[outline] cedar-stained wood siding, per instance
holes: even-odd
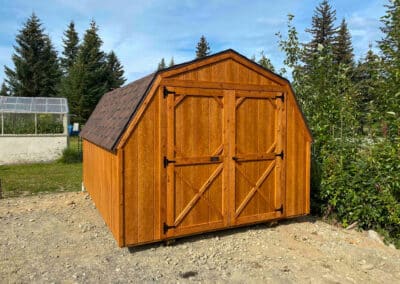
[[[110,230],[120,246],[123,246],[123,240],[120,233],[122,228],[120,220],[121,216],[120,208],[120,190],[119,179],[120,175],[119,170],[120,170],[118,156],[86,140],[83,140],[83,182],[85,187]]]

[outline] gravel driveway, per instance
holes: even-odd
[[[385,245],[363,232],[342,229],[325,223],[312,217],[280,222],[278,226],[271,227],[265,224],[180,239],[170,246],[159,244],[148,245],[130,249],[118,247],[90,199],[86,193],[61,193],[6,199],[0,200],[0,283],[92,283],[163,282],[214,282],[303,283],[400,283],[400,251]]]

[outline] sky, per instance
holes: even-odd
[[[230,48],[250,58],[255,54],[257,58],[262,50],[271,61],[277,70],[283,67],[284,54],[279,49],[276,33],[286,34],[287,14],[295,15],[294,22],[301,41],[309,41],[310,35],[304,31],[310,26],[314,9],[323,0],[287,0],[283,1],[269,0],[165,0],[36,0],[0,0],[0,84],[4,77],[4,65],[13,67],[11,59],[15,37],[29,16],[34,12],[39,18],[57,50],[61,55],[63,33],[70,21],[74,20],[81,39],[91,20],[95,20],[99,27],[99,33],[103,41],[103,50],[107,52],[114,50],[124,67],[127,83],[155,71],[160,60],[164,57],[168,63],[173,55],[176,64],[191,60],[195,57],[195,47],[201,35],[205,35],[210,45],[212,54]],[[348,23],[353,42],[354,52],[357,59],[365,54],[370,43],[376,50],[376,41],[382,38],[380,18],[385,12],[385,5],[390,0],[330,0],[330,4],[336,10],[337,26],[344,17]]]

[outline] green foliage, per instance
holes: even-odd
[[[75,29],[75,25],[73,21],[72,20],[68,26],[68,28],[64,33],[64,37],[62,40],[64,49],[62,53],[63,55],[60,60],[61,61],[61,65],[65,74],[66,74],[76,61],[79,49],[79,39],[78,34]]]
[[[346,23],[345,19],[343,19],[339,28],[337,34],[334,39],[333,46],[333,51],[337,64],[344,64],[348,66],[353,66],[354,64],[354,57],[352,44],[351,40],[351,36]]]
[[[58,62],[57,54],[48,36],[44,34],[44,30],[38,17],[33,13],[16,37],[16,45],[14,46],[15,52],[12,57],[14,69],[5,66],[6,81],[12,95],[17,96],[42,97],[57,96],[57,87],[60,81],[61,73]]]
[[[206,39],[204,35],[202,35],[198,43],[197,42],[196,51],[196,58],[201,58],[205,57],[209,55],[211,51],[210,52],[210,48],[209,44]]]
[[[294,15],[289,15],[287,38],[278,33],[280,47],[287,54],[284,62],[287,68],[292,71],[293,85],[314,137],[311,174],[312,197],[311,206],[314,213],[335,217],[345,226],[357,221],[362,229],[375,229],[384,235],[386,240],[400,246],[400,118],[400,93],[398,87],[400,83],[400,4],[400,0],[395,0],[387,8],[387,15],[382,18],[384,38],[380,43],[383,59],[376,55],[370,50],[354,67],[350,36],[344,21],[337,33],[333,27],[334,13],[326,0],[322,2],[314,14],[311,32],[313,38],[307,45],[299,42],[296,29],[292,24]],[[283,73],[289,72],[284,68]]]
[[[169,63],[168,67],[171,67],[175,65],[174,58],[175,57],[171,57],[170,63]]]
[[[71,148],[67,147],[69,148],[64,149],[62,153],[62,157],[59,160],[59,162],[67,164],[75,163],[79,163],[82,162],[82,153],[79,151],[75,149]]]
[[[327,0],[323,0],[316,8],[313,15],[312,20],[312,24],[311,28],[305,30],[312,35],[312,40],[304,45],[304,55],[303,59],[306,63],[309,59],[313,59],[318,52],[319,46],[325,47],[325,51],[330,50],[326,47],[331,47],[335,39],[336,33],[336,29],[334,26],[334,22],[336,19],[336,10],[332,9]]]
[[[60,91],[61,96],[67,97],[69,102],[70,112],[74,117],[74,121],[84,123],[89,117],[100,99],[109,88],[110,81],[109,80],[110,68],[107,64],[107,58],[105,54],[101,49],[102,41],[98,34],[98,28],[95,22],[92,21],[88,30],[86,30],[83,40],[78,53],[76,61],[71,67],[67,75],[63,80],[61,84]],[[119,66],[114,65],[113,67],[117,67],[120,71]],[[117,84],[121,81],[112,83]],[[119,76],[117,79],[121,79]]]
[[[264,51],[261,51],[260,56],[261,56],[259,60],[258,59],[258,64],[259,64],[263,67],[273,72],[275,72],[275,69],[270,59],[265,56]]]
[[[118,88],[122,86],[126,80],[123,75],[124,75],[124,72],[123,67],[120,62],[114,51],[111,51],[107,56],[107,70],[108,90],[112,90]]]
[[[166,68],[166,65],[165,60],[166,59],[162,58],[158,65],[157,71],[158,70],[162,70]]]
[[[0,92],[0,96],[9,96],[9,90],[5,82],[3,81],[2,85],[1,86]]]

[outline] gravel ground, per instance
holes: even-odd
[[[280,222],[278,226],[259,225],[180,239],[170,246],[159,244],[148,245],[130,249],[118,247],[87,194],[83,193],[61,193],[6,199],[0,200],[0,283],[96,283],[157,282],[182,282],[193,281],[198,282],[241,283],[245,282],[270,283],[400,283],[400,251],[385,245],[370,232],[358,232],[354,230],[347,230],[332,226],[312,217]]]

